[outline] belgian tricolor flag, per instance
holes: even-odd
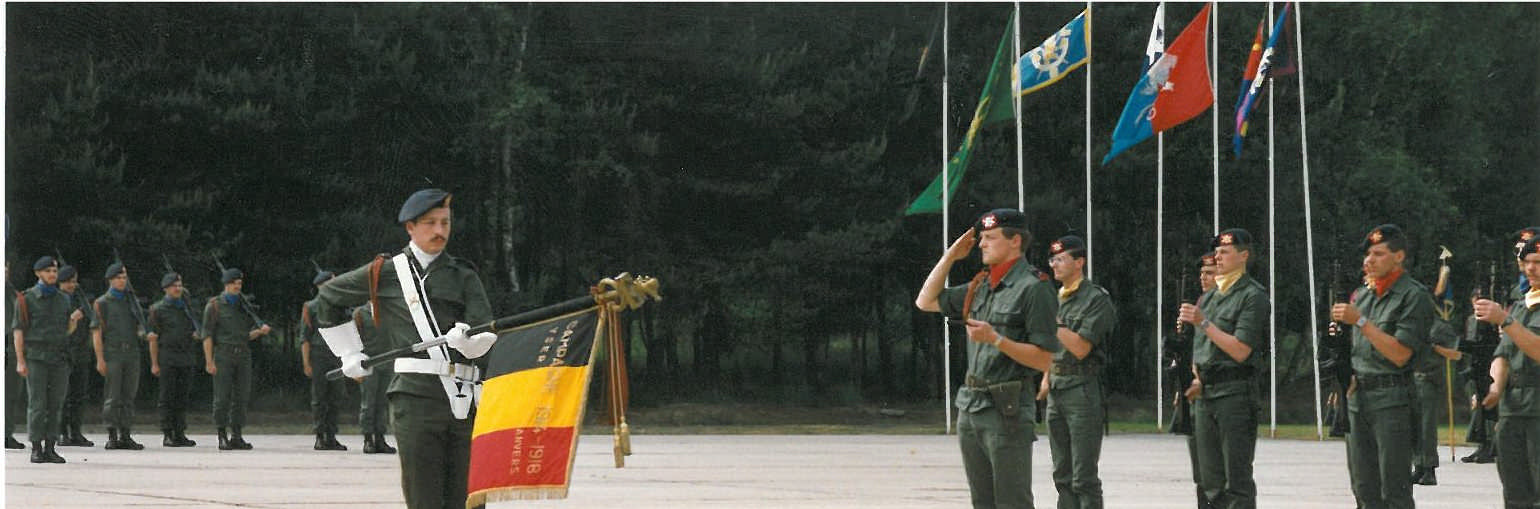
[[[578,312],[500,332],[489,359],[472,437],[467,507],[475,507],[490,501],[565,498],[567,491],[594,360],[604,329],[600,305]]]

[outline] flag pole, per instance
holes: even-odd
[[[1016,156],[1018,184],[1018,210],[1024,211],[1024,169],[1023,144],[1022,104],[1020,92],[1020,55],[1022,54],[1020,16],[1020,2],[1013,2],[1014,35],[1012,59],[1015,63],[1012,67],[1012,82],[1011,93],[1014,110],[1016,135]]]
[[[1319,358],[1319,343],[1317,310],[1316,284],[1312,213],[1309,179],[1309,165],[1305,100],[1305,82],[1303,58],[1302,19],[1302,5],[1296,1],[1294,5],[1295,25],[1295,42],[1299,48],[1294,54],[1298,85],[1301,153],[1302,163],[1302,183],[1307,242],[1307,260],[1308,264],[1311,320],[1311,339],[1314,358]],[[1315,381],[1315,411],[1318,440],[1324,440],[1323,422],[1321,404],[1320,371],[1319,362],[1312,362]]]
[[[1163,198],[1164,178],[1163,149],[1163,133],[1157,133],[1157,214],[1156,241],[1156,268],[1155,339],[1156,344],[1155,355],[1157,362],[1156,370],[1157,382],[1156,387],[1157,431],[1162,430],[1164,421],[1163,413],[1164,405],[1163,378],[1164,364],[1163,323],[1162,316],[1164,312],[1163,303],[1163,226],[1164,202]]]
[[[941,246],[944,254],[949,244],[949,183],[949,128],[948,124],[949,82],[949,3],[944,3],[943,12],[943,51],[941,127],[942,163],[942,241]],[[944,414],[946,418],[946,433],[953,433],[951,408],[951,364],[950,359],[951,347],[950,320],[943,315],[943,376]],[[949,285],[950,278],[948,273],[945,284]]]
[[[1092,47],[1092,31],[1093,13],[1091,12],[1092,2],[1086,2],[1085,37],[1087,64],[1085,68],[1086,72],[1084,150],[1085,155],[1086,211],[1086,279],[1093,279],[1093,257],[1094,233],[1092,211],[1092,185],[1091,178],[1092,160],[1091,151],[1092,135],[1091,131],[1092,69],[1091,61],[1093,52]]]
[[[1269,72],[1267,77],[1268,97],[1268,204],[1269,258],[1269,332],[1270,350],[1269,354],[1270,374],[1270,438],[1276,438],[1277,426],[1277,382],[1276,269],[1278,261],[1276,235],[1276,199],[1275,186],[1276,180],[1274,130],[1274,84],[1273,73]],[[1273,4],[1268,2],[1268,25],[1273,27],[1274,21]]]
[[[1211,88],[1214,104],[1211,129],[1211,136],[1213,179],[1212,191],[1213,195],[1213,234],[1217,235],[1220,228],[1220,192],[1219,169],[1219,148],[1218,141],[1219,123],[1218,94],[1217,89],[1218,65],[1217,61],[1218,49],[1217,41],[1219,25],[1218,2],[1211,2],[1212,26],[1212,35],[1210,56],[1211,76]]]

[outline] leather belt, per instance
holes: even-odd
[[[1386,374],[1384,375],[1357,375],[1358,386],[1358,390],[1363,391],[1367,391],[1379,389],[1411,386],[1411,381],[1412,377],[1405,374]]]
[[[1252,379],[1255,372],[1254,368],[1250,366],[1226,366],[1224,367],[1213,367],[1205,369],[1200,367],[1199,372],[1199,377],[1204,385],[1216,385],[1222,383],[1237,381],[1248,381]]]

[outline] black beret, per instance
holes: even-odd
[[[1517,249],[1517,257],[1521,260],[1527,256],[1535,253],[1540,252],[1540,235],[1535,235],[1530,238],[1519,245]]]
[[[1050,255],[1054,256],[1068,251],[1072,256],[1080,257],[1084,256],[1086,246],[1084,241],[1080,237],[1073,235],[1066,235],[1056,240],[1050,244]]]
[[[448,207],[452,196],[446,190],[436,189],[425,189],[415,192],[404,202],[398,215],[398,223],[403,223],[414,220],[434,208],[441,206]]]
[[[221,282],[224,284],[228,284],[236,280],[243,279],[243,274],[238,268],[226,268],[221,275]]]
[[[318,271],[316,275],[313,279],[312,284],[318,286],[327,281],[335,277],[334,273],[327,271],[321,270],[323,271]]]
[[[47,256],[45,255],[36,261],[33,266],[33,270],[36,271],[43,270],[50,267],[58,267],[58,262],[51,256]]]
[[[174,272],[169,272],[164,274],[160,282],[161,288],[165,288],[170,286],[181,280],[181,276]]]
[[[1514,247],[1516,256],[1523,257],[1519,252],[1525,243],[1533,238],[1540,237],[1540,226],[1530,226],[1522,229],[1514,233],[1515,242]]]
[[[67,281],[75,278],[78,273],[77,269],[71,265],[65,265],[59,269],[58,276],[58,281]]]
[[[1370,230],[1361,243],[1360,247],[1362,252],[1366,252],[1373,246],[1378,244],[1395,240],[1400,240],[1404,244],[1406,237],[1404,233],[1397,225],[1391,224],[1382,224]]]
[[[1200,267],[1216,265],[1215,254],[1211,251],[1202,255],[1200,258]]]
[[[125,272],[125,266],[120,262],[114,262],[109,265],[104,274],[104,279],[111,279],[119,274]]]
[[[977,232],[981,232],[999,227],[1010,227],[1025,230],[1027,227],[1026,216],[1018,210],[1006,208],[992,210],[982,215],[978,220],[975,227]]]
[[[1252,236],[1246,230],[1239,228],[1231,228],[1220,232],[1211,240],[1211,248],[1216,250],[1221,246],[1249,246],[1253,244]]]

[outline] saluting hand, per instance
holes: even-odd
[[[952,261],[957,261],[966,258],[971,252],[976,243],[976,235],[974,229],[970,228],[951,244],[944,255],[944,259]]]
[[[1339,303],[1332,306],[1331,316],[1332,320],[1348,324],[1354,324],[1362,315],[1355,305],[1348,303]]]

